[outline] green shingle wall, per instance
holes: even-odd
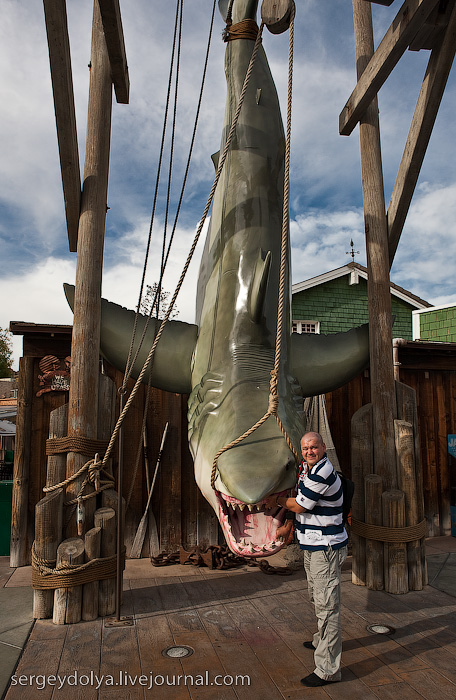
[[[294,320],[320,321],[320,333],[329,334],[346,331],[368,322],[367,289],[367,281],[359,277],[359,284],[349,285],[350,275],[346,275],[292,295],[292,315]],[[399,337],[412,340],[412,311],[415,307],[393,296],[392,301],[392,309],[395,319],[393,329],[393,337]]]
[[[427,340],[439,342],[456,342],[456,307],[449,307],[444,309],[434,310],[427,311],[419,315],[420,321],[420,339]]]

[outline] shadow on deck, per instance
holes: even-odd
[[[240,698],[277,700],[305,698],[343,700],[420,700],[456,700],[456,538],[444,537],[427,540],[429,584],[423,591],[396,596],[352,585],[350,569],[344,570],[342,587],[343,649],[342,682],[316,689],[303,689],[299,680],[313,670],[313,655],[301,642],[311,638],[315,626],[313,608],[307,598],[307,584],[303,570],[290,576],[268,575],[248,567],[225,571],[177,565],[155,568],[146,560],[129,560],[126,565],[122,616],[131,616],[131,625],[109,626],[106,619],[58,627],[49,621],[31,621],[30,567],[10,570],[5,556],[0,563],[2,618],[0,640],[3,660],[0,669],[6,700],[49,699],[118,700],[153,698],[165,699],[220,700]],[[186,658],[163,657],[163,649],[178,645],[190,647],[194,652]],[[366,626],[376,623],[388,625],[396,630],[390,635],[371,634]]]

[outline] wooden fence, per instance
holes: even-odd
[[[449,535],[451,530],[450,515],[450,505],[456,505],[456,459],[448,453],[448,435],[456,434],[456,344],[409,342],[399,349],[400,369],[400,380],[416,390],[423,474],[425,510],[429,536]],[[345,386],[326,396],[328,416],[333,438],[342,468],[347,475],[351,474],[350,453],[350,424],[353,413],[363,405],[370,402],[369,372],[365,371]]]
[[[425,509],[429,536],[450,535],[450,504],[456,504],[456,460],[448,453],[446,436],[456,434],[456,346],[451,345],[442,350],[442,344],[423,345],[410,343],[400,350],[401,370],[400,380],[416,389],[422,455]],[[182,545],[188,548],[198,543],[202,546],[221,543],[223,539],[216,517],[196,486],[192,461],[187,442],[187,397],[151,389],[149,395],[147,416],[148,452],[152,477],[165,423],[169,422],[169,430],[158,478],[152,500],[152,509],[157,522],[161,551],[174,552]],[[16,441],[16,454],[29,462],[25,552],[29,554],[34,535],[34,505],[42,498],[46,475],[45,443],[48,436],[50,412],[67,400],[67,393],[53,391],[37,396],[40,357],[51,350],[37,343],[25,347],[31,349],[32,358],[26,357],[33,386],[28,388],[29,402],[26,406],[19,401],[19,413],[25,409],[31,414],[30,433],[24,436],[29,442],[27,449]],[[128,553],[147,500],[145,463],[142,440],[143,413],[148,389],[144,385],[138,393],[124,424],[124,496],[128,503],[125,533]],[[369,375],[366,371],[340,389],[326,396],[329,422],[342,469],[348,476],[351,472],[350,461],[350,420],[356,410],[370,401]],[[69,337],[67,347],[60,338],[58,348],[52,346],[53,353],[63,358],[69,353]],[[121,374],[109,366],[105,370],[119,388],[122,380]],[[148,556],[148,541],[146,537],[142,555]],[[114,475],[117,470],[117,451],[113,456]]]

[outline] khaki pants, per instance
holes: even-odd
[[[329,546],[325,550],[317,551],[310,551],[304,550],[304,566],[308,582],[309,597],[314,606],[318,624],[318,631],[313,637],[315,669],[314,673],[322,679],[334,681],[339,681],[341,677],[340,667],[342,647],[342,639],[340,617],[340,597],[341,567],[347,555],[347,546],[335,550]]]

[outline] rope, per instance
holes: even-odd
[[[231,26],[232,24],[232,10],[234,2],[234,0],[230,0],[227,12],[226,23],[227,27]]]
[[[195,142],[207,72],[213,29],[216,4],[216,0],[214,0],[213,5],[199,96],[195,116],[193,130],[182,185],[171,234],[168,244],[165,257],[164,256],[166,237],[166,223],[168,219],[172,165],[170,163],[170,169],[162,252],[161,270],[156,292],[140,339],[133,358],[132,357],[142,296],[149,253],[157,199],[167,120],[173,68],[179,5],[178,1],[174,33],[173,52],[168,84],[168,89],[157,178],[148,239],[138,302],[122,387],[124,391],[144,341],[154,309],[157,308],[157,318],[160,299],[160,294],[162,282],[174,239],[190,168],[191,160]],[[183,3],[182,1],[179,24],[178,53],[174,109],[173,131],[171,149],[173,154],[176,116],[178,82],[182,27]],[[142,452],[142,445],[139,441],[136,457],[135,465],[126,502],[127,509],[130,502]],[[148,399],[150,392],[151,375],[149,381],[143,420],[143,430],[146,422]]]
[[[280,367],[283,327],[285,312],[285,286],[287,263],[288,243],[289,195],[290,191],[289,184],[291,130],[292,85],[293,69],[294,21],[294,10],[293,8],[290,26],[288,88],[286,141],[284,171],[284,192],[282,226],[280,273],[278,304],[278,318],[276,334],[276,341],[274,367],[271,371],[270,392],[267,411],[259,421],[239,437],[220,449],[214,457],[211,475],[211,486],[215,491],[215,484],[218,459],[225,451],[236,446],[246,439],[262,425],[273,415],[297,463],[299,462],[299,457],[285,428],[278,415],[279,396],[278,389],[278,380]],[[262,22],[255,46],[261,39],[261,35],[264,24]]]
[[[155,193],[153,209],[146,254],[143,271],[143,276],[137,309],[129,354],[126,367],[126,380],[124,376],[123,388],[124,388],[141,349],[150,322],[154,307],[156,308],[159,297],[158,293],[162,282],[174,239],[188,177],[193,150],[195,141],[207,71],[210,48],[212,39],[216,0],[214,0],[213,5],[205,58],[198,102],[195,115],[193,131],[182,186],[180,196],[178,203],[174,222],[164,262],[162,257],[162,267],[156,293],[150,309],[149,316],[147,320],[133,360],[130,362],[136,331],[139,312],[143,291],[146,267],[150,248],[153,223],[157,194],[157,188]],[[161,159],[163,148],[163,139],[162,141],[159,169],[161,166]],[[168,109],[168,103],[167,101],[166,113]]]
[[[223,34],[223,41],[227,42],[239,39],[249,39],[255,41],[259,30],[257,23],[252,19],[245,19],[240,22],[233,25],[227,25]]]
[[[221,156],[214,181],[201,219],[190,250],[179,280],[172,298],[148,356],[122,412],[118,419],[103,460],[103,467],[109,458],[122,423],[141,384],[144,376],[155,353],[156,347],[167,323],[184,280],[194,253],[215,193],[226,158],[234,136],[242,105],[251,75],[260,44],[263,27],[262,23],[255,43],[236,112]]]
[[[72,587],[103,579],[114,578],[116,574],[116,569],[117,555],[107,556],[109,557],[96,558],[80,565],[62,564],[55,566],[56,560],[46,560],[39,557],[36,553],[34,541],[32,548],[32,588],[41,590]],[[122,553],[122,568],[125,569],[125,549]]]
[[[90,455],[96,453],[104,453],[105,450],[108,444],[108,440],[99,440],[76,436],[67,437],[53,438],[46,439],[46,456],[48,456],[71,452],[80,453],[86,455]]]
[[[162,289],[162,283],[165,269],[164,264],[166,248],[166,241],[169,213],[171,190],[172,175],[174,159],[174,152],[176,125],[177,109],[179,80],[180,62],[181,58],[182,30],[183,0],[181,0],[181,5],[178,40],[174,101],[173,118],[171,134],[170,156],[169,163],[168,184],[165,210],[163,235],[159,282],[157,286],[156,305],[157,317],[159,317]]]
[[[79,497],[83,500],[87,500],[96,496],[100,492],[106,489],[111,488],[114,484],[114,477],[103,468],[103,464],[96,459],[92,459],[87,462],[76,472],[61,482],[51,486],[43,487],[43,491],[46,493],[52,492],[60,488],[63,488],[79,478],[83,474],[87,471],[87,476],[83,482],[78,496],[74,499],[65,502],[66,506],[77,504]],[[83,496],[83,492],[86,484],[90,483],[100,484],[98,488],[92,492]],[[105,479],[100,479],[101,474],[105,475]]]
[[[148,258],[150,250],[151,240],[160,179],[166,131],[173,70],[176,45],[176,38],[180,6],[181,0],[177,0],[172,53],[171,59],[167,94],[162,134],[154,196],[147,244],[139,297],[135,317],[134,324],[122,387],[124,391],[138,352],[139,348],[134,358],[131,362],[131,360],[139,315],[145,280]]]
[[[400,543],[405,543],[421,539],[426,536],[426,519],[415,525],[404,527],[393,527],[379,526],[365,523],[361,521],[357,520],[352,517],[351,522],[351,532],[367,539],[385,542]]]

